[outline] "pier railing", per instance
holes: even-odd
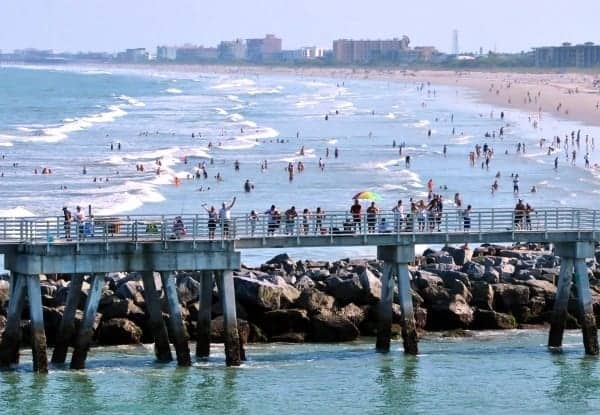
[[[330,212],[304,215],[300,212],[295,216],[261,214],[254,217],[248,215],[232,217],[228,220],[209,220],[206,214],[104,216],[89,217],[79,224],[75,221],[66,222],[62,216],[50,217],[0,218],[0,244],[30,243],[41,244],[125,241],[139,242],[150,241],[205,240],[232,240],[275,237],[306,238],[317,236],[400,234],[476,233],[546,231],[600,231],[600,211],[580,208],[545,208],[527,212],[510,209],[483,209],[468,211],[448,208],[442,212],[410,212],[403,214],[390,212],[356,215],[346,212]]]

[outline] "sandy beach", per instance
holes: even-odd
[[[437,70],[419,70],[356,68],[285,67],[267,66],[188,65],[163,64],[153,64],[151,68],[162,71],[193,73],[221,73],[257,76],[267,74],[293,75],[303,77],[328,77],[339,80],[348,79],[376,79],[406,82],[430,82],[434,85],[457,86],[474,90],[481,102],[508,108],[519,109],[530,113],[537,118],[542,118],[546,114],[573,121],[578,121],[588,125],[600,126],[600,85],[594,87],[594,80],[600,80],[600,73],[596,76],[588,73],[545,73],[461,71]],[[140,68],[140,65],[108,65],[112,67]]]

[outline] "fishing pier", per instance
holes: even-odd
[[[207,358],[210,352],[211,297],[215,281],[223,308],[226,365],[238,366],[245,356],[238,331],[233,271],[241,268],[242,250],[273,248],[376,246],[378,259],[384,262],[376,346],[378,351],[387,352],[390,348],[393,299],[397,284],[405,354],[418,354],[418,343],[412,299],[409,266],[415,259],[415,245],[434,245],[498,243],[544,243],[552,245],[561,262],[548,344],[553,349],[561,348],[572,282],[576,285],[585,354],[599,354],[597,332],[585,259],[594,257],[595,243],[600,237],[600,211],[589,209],[539,209],[529,214],[509,209],[487,209],[471,212],[466,221],[464,211],[446,209],[442,215],[420,219],[415,216],[387,214],[353,216],[346,213],[333,212],[319,217],[285,219],[238,217],[216,224],[199,215],[95,217],[82,223],[65,223],[63,217],[0,218],[0,253],[4,255],[6,269],[10,271],[10,293],[7,322],[0,346],[0,366],[5,368],[18,364],[21,320],[25,305],[29,309],[34,371],[46,373],[49,365],[39,275],[70,275],[69,291],[51,362],[58,364],[66,362],[69,347],[73,345],[70,363],[71,369],[83,369],[93,338],[95,317],[108,273],[120,272],[137,273],[142,277],[147,314],[154,339],[156,359],[164,363],[173,360],[170,342],[174,347],[179,366],[191,366],[190,337],[196,340],[196,357]],[[174,273],[179,271],[195,271],[200,286],[197,333],[188,333],[182,319]],[[85,277],[90,285],[83,310],[83,318],[76,332],[75,318]],[[160,299],[164,292],[170,316],[167,327],[160,306]]]

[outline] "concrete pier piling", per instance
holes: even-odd
[[[212,295],[214,283],[212,271],[202,271],[200,282],[199,305],[199,312],[197,322],[197,327],[196,338],[197,342],[196,347],[196,356],[199,358],[208,358],[210,353],[211,329],[211,319]]]
[[[10,295],[8,309],[8,317],[6,326],[2,337],[2,341],[0,345],[0,367],[8,367],[12,364],[18,364],[19,360],[19,348],[21,336],[21,331],[20,327],[21,317],[25,301],[26,277],[17,273],[13,273],[11,280]]]
[[[77,309],[81,296],[81,290],[84,278],[83,274],[74,274],[71,278],[66,304],[56,337],[56,341],[51,360],[52,363],[60,364],[65,362],[69,346],[72,342],[75,329],[75,317]]]
[[[70,369],[81,369],[85,368],[85,363],[90,346],[92,342],[94,331],[94,323],[105,280],[104,274],[96,274],[92,276],[91,285],[86,302],[84,311],[84,315],[82,323],[76,338],[75,345],[71,360]]]
[[[393,294],[393,281],[388,280],[395,274],[398,280],[399,297],[399,301],[401,309],[402,334],[405,354],[418,355],[418,340],[414,315],[410,282],[410,274],[408,269],[408,265],[414,258],[414,245],[397,245],[395,246],[378,246],[377,253],[378,259],[384,261],[384,274],[382,278],[382,305],[380,305],[380,316],[381,320],[379,326],[382,331],[380,334],[378,329],[377,344],[377,350],[385,351],[389,350],[389,335],[387,331],[391,329],[392,302],[389,298],[390,292]]]
[[[239,366],[241,363],[241,343],[237,323],[235,296],[234,283],[232,270],[217,272],[217,280],[219,288],[219,292],[221,303],[223,308],[224,322],[224,337],[226,361],[226,366]]]
[[[548,347],[553,348],[560,348],[562,344],[564,330],[567,313],[568,303],[571,291],[573,272],[573,260],[565,257],[561,259],[560,273],[553,311],[551,318],[551,324],[549,336]]]
[[[161,310],[159,297],[157,291],[153,273],[152,271],[143,271],[142,276],[147,313],[155,344],[155,353],[157,361],[162,362],[171,362],[173,359],[169,343],[168,333]]]
[[[31,327],[32,358],[33,362],[33,371],[40,373],[48,373],[47,345],[44,325],[43,312],[41,297],[40,281],[38,275],[27,275],[27,292],[28,296]]]
[[[410,274],[408,268],[408,263],[397,263],[397,273],[401,311],[402,327],[402,335],[405,354],[418,355],[418,340],[416,328],[410,282]]]
[[[575,279],[578,296],[578,301],[580,317],[580,323],[582,331],[585,353],[589,355],[599,355],[599,349],[596,323],[594,314],[587,270],[585,259],[579,258],[575,260]]]
[[[189,346],[188,342],[189,340],[188,334],[182,319],[180,302],[179,301],[174,274],[161,271],[161,278],[165,294],[167,298],[170,316],[169,321],[173,343],[175,347],[178,365],[181,366],[191,366],[191,360]]]
[[[383,273],[381,278],[382,290],[378,313],[379,317],[376,342],[376,350],[380,352],[389,352],[390,348],[392,316],[392,310],[394,290],[394,285],[393,264],[386,262],[384,262]]]
[[[599,355],[598,339],[595,319],[592,306],[592,301],[587,269],[585,259],[594,257],[595,251],[593,242],[572,242],[555,244],[555,255],[561,256],[561,266],[557,292],[551,322],[548,346],[552,348],[561,348],[568,304],[574,274],[576,285],[579,310],[579,319],[582,330],[585,353],[589,355]]]

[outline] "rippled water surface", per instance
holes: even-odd
[[[546,349],[547,333],[543,331],[511,331],[507,332],[484,332],[468,338],[428,337],[420,342],[421,354],[417,357],[405,357],[399,342],[393,342],[391,353],[384,355],[374,352],[374,339],[336,345],[252,345],[248,347],[248,361],[240,368],[225,369],[222,346],[214,344],[215,353],[208,362],[195,363],[191,368],[177,369],[174,364],[153,364],[151,347],[129,347],[94,350],[89,359],[87,370],[76,372],[54,367],[46,377],[31,373],[30,358],[26,354],[18,372],[0,372],[0,404],[6,414],[45,414],[50,413],[117,414],[212,413],[235,414],[340,414],[448,414],[501,413],[590,414],[600,411],[600,361],[584,357],[579,331],[566,332],[564,354],[551,354]]]

